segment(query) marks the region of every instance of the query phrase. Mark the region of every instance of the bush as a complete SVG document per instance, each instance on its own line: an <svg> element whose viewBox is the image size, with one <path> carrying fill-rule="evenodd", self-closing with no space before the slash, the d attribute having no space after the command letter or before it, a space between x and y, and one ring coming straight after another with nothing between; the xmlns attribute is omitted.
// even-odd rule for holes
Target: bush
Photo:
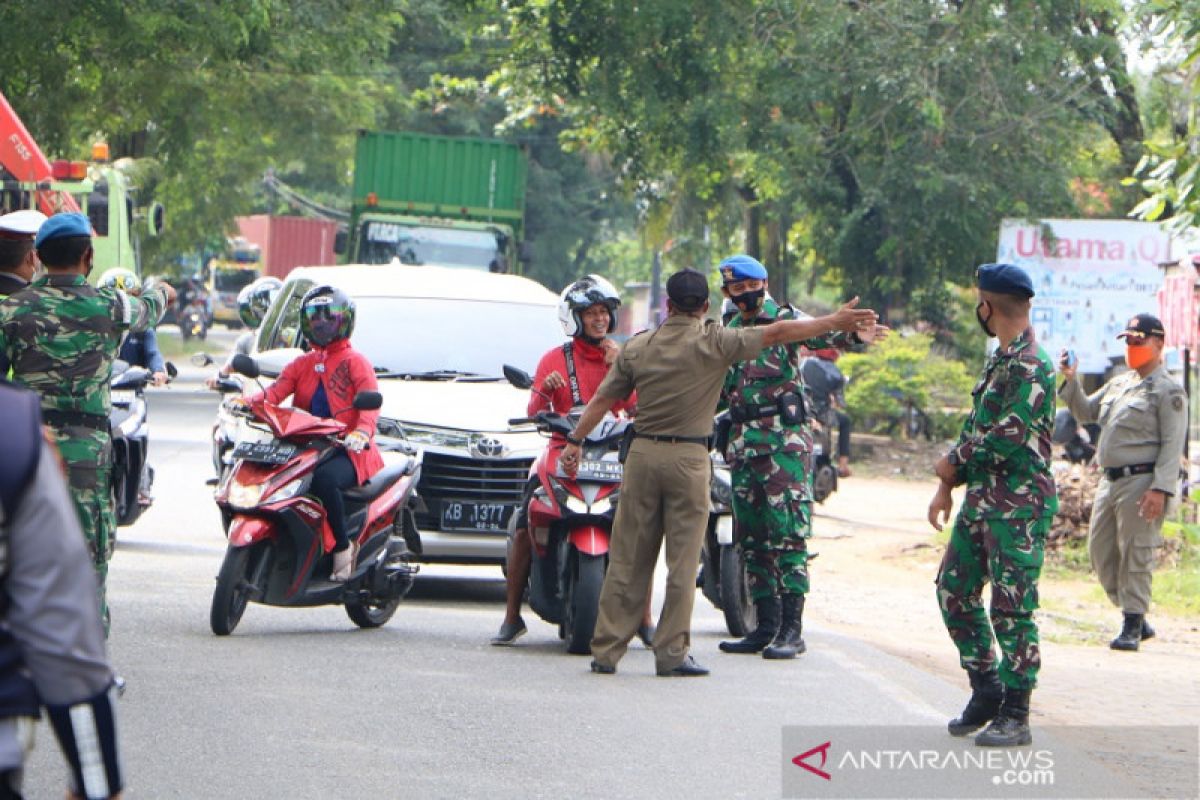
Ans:
<svg viewBox="0 0 1200 800"><path fill-rule="evenodd" d="M929 419L928 435L941 439L957 437L970 404L970 392L975 382L964 365L931 351L933 336L915 333L907 335L893 334L861 354L847 354L838 364L849 380L846 396L850 415L860 430L898 434L905 430L904 421L911 406L921 412Z"/></svg>

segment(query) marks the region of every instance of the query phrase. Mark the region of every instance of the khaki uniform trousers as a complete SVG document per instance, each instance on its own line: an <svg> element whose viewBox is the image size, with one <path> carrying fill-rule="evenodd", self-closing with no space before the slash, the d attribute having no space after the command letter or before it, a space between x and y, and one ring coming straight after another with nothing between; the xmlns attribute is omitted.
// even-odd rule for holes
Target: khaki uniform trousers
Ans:
<svg viewBox="0 0 1200 800"><path fill-rule="evenodd" d="M664 538L666 546L667 580L666 596L653 641L657 669L672 669L684 661L690 645L690 627L699 557L709 514L711 463L706 449L700 444L659 442L639 437L632 444L625 465L624 480L614 524L608 567L599 602L599 614L592 644L593 657L600 664L615 666L625 653L642 620L653 572Z"/></svg>
<svg viewBox="0 0 1200 800"><path fill-rule="evenodd" d="M1138 512L1138 501L1153 483L1153 474L1141 474L1110 481L1103 476L1097 488L1091 517L1088 546L1091 564L1111 602L1125 613L1146 614L1150 609L1152 572L1161 540L1162 517L1152 521L1143 519Z"/></svg>

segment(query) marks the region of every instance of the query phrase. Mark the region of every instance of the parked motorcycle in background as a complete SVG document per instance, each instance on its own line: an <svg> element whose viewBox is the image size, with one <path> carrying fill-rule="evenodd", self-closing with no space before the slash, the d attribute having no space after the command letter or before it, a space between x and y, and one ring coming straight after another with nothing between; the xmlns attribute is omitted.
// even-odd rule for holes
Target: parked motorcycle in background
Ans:
<svg viewBox="0 0 1200 800"><path fill-rule="evenodd" d="M1091 461L1096 452L1099 428L1093 425L1081 426L1066 408L1057 411L1052 436L1052 442L1063 446L1065 456L1071 464L1085 464Z"/></svg>
<svg viewBox="0 0 1200 800"><path fill-rule="evenodd" d="M200 340L205 340L208 330L208 320L207 309L202 299L195 299L186 306L180 309L176 316L182 339L186 341L194 337Z"/></svg>
<svg viewBox="0 0 1200 800"><path fill-rule="evenodd" d="M117 526L131 526L152 503L154 471L148 462L149 434L148 411L145 390L153 376L149 369L131 365L119 359L114 362L110 379L111 405L109 418L113 457L112 478ZM167 362L166 370L170 380L178 374L173 364Z"/></svg>

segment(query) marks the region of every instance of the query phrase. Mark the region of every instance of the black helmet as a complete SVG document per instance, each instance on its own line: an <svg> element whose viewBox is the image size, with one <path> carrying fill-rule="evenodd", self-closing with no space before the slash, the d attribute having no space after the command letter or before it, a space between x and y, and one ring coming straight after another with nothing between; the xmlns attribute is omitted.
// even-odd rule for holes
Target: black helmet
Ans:
<svg viewBox="0 0 1200 800"><path fill-rule="evenodd" d="M608 308L610 315L608 330L609 334L616 328L616 310L622 304L619 295L611 283L599 275L590 274L566 287L560 295L558 315L565 334L569 337L577 336L584 330L580 314L592 305L603 304Z"/></svg>
<svg viewBox="0 0 1200 800"><path fill-rule="evenodd" d="M301 332L306 339L318 346L324 347L336 341L349 338L353 331L355 319L355 304L345 292L332 286L322 285L310 289L304 296L301 302L300 317Z"/></svg>
<svg viewBox="0 0 1200 800"><path fill-rule="evenodd" d="M237 299L239 317L245 326L251 328L259 327L275 297L282 286L282 282L278 278L267 276L256 280L242 289L239 293Z"/></svg>

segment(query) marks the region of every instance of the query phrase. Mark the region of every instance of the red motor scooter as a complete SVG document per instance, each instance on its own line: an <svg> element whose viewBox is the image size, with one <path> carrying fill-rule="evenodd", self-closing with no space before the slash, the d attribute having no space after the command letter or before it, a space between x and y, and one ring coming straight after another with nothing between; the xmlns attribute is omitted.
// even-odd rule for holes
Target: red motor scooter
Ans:
<svg viewBox="0 0 1200 800"><path fill-rule="evenodd" d="M233 451L234 464L219 483L215 496L222 513L230 519L227 550L218 575L210 613L210 624L215 635L229 635L237 625L248 603L294 607L343 604L350 619L361 628L372 628L386 624L411 586L418 567L411 563L404 533L414 529L413 492L419 477L419 460L412 451L405 451L403 461L385 467L364 485L344 491L349 536L360 545L354 574L346 582L330 582L334 541L323 505L307 493L314 469L340 447L338 437L348 432L345 423L315 416L298 409L281 407L260 399L248 408L249 427L263 434L260 441L242 440ZM378 392L359 392L353 406L363 411L378 408L383 400ZM257 364L249 356L238 355L232 364L237 371L254 379L258 375Z"/></svg>
<svg viewBox="0 0 1200 800"><path fill-rule="evenodd" d="M559 625L559 637L568 641L568 653L588 655L598 613L599 597L606 570L613 521L624 470L618 458L619 445L631 421L609 415L586 437L577 471L570 476L559 465L563 439L551 439L530 470L530 479L537 482L528 503L529 536L532 540L532 559L529 581L529 605L544 621ZM508 420L511 425L534 423L542 433L566 435L574 430L582 408L565 415L544 411L533 417ZM513 385L527 390L533 384L527 373L506 365L503 372ZM510 523L509 537L515 536L516 514Z"/></svg>

